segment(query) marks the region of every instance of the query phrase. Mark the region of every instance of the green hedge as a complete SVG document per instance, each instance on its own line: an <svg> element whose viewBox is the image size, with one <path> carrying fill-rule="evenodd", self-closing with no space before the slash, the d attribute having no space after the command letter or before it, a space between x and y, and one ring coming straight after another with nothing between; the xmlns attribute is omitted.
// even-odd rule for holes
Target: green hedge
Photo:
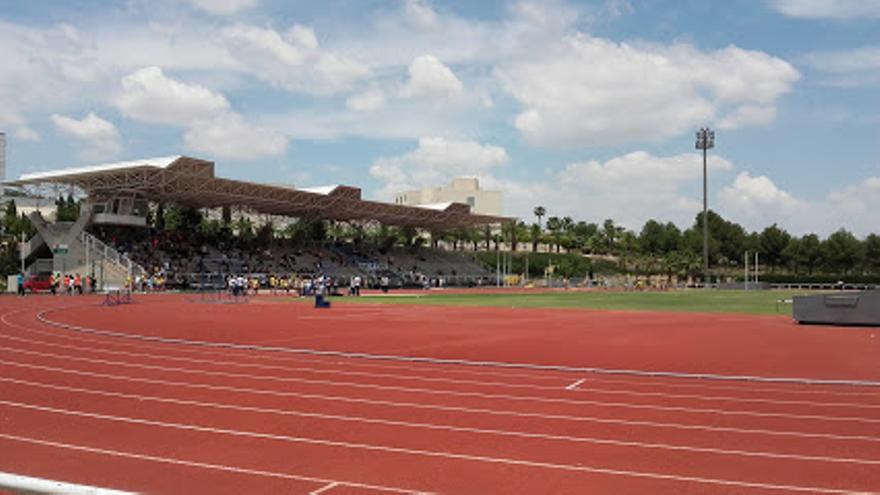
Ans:
<svg viewBox="0 0 880 495"><path fill-rule="evenodd" d="M554 275L561 277L586 277L590 272L591 268L594 275L609 275L621 273L621 271L616 263L606 260L594 260L575 253L518 253L512 253L512 273L519 274L525 272L526 260L528 256L528 264L529 278L543 277L547 266L552 263L556 267ZM478 260L492 269L496 270L496 261L498 257L496 251L476 252Z"/></svg>
<svg viewBox="0 0 880 495"><path fill-rule="evenodd" d="M841 281L851 284L880 284L880 275L796 275L774 274L768 274L759 276L759 280L770 283L779 283L783 284L787 283L796 284L833 284Z"/></svg>

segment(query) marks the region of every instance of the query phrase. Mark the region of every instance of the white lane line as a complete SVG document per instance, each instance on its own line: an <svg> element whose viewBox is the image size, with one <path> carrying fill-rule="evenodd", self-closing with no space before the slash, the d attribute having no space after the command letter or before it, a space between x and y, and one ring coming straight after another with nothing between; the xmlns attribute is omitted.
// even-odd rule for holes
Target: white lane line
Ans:
<svg viewBox="0 0 880 495"><path fill-rule="evenodd" d="M813 386L809 389L789 389L773 387L765 387L752 383L746 383L741 386L725 386L702 383L669 383L650 381L638 381L622 379L610 380L592 377L585 379L591 383L602 383L614 385L646 386L677 389L684 388L703 390L737 391L751 393L791 393L805 395L812 395L848 397L876 397L880 396L877 392L842 392L838 390L818 390ZM424 363L417 366L393 365L347 361L343 362L336 360L329 363L325 360L298 357L290 358L280 358L276 356L248 353L242 355L260 361L288 363L292 361L306 363L343 365L347 367L355 367L389 369L400 369L419 372L430 371L441 371L445 373L514 378L520 377L538 380L548 380L559 381L562 377L535 373L493 372L488 370L472 371L452 368L448 365L432 365ZM108 340L86 333L68 335L38 330L8 321L5 315L23 312L25 310L18 310L0 315L0 320L10 326L27 332L75 342L85 342L89 343L100 342L105 345ZM217 352L206 349L187 348L178 346L172 350L187 355L221 356L226 357L235 357L236 349L224 349L228 352ZM146 342L126 342L121 338L112 344L116 346L155 351L155 347L161 343L153 344ZM562 375L576 372L550 370L546 372ZM32 341L41 345L62 345L39 341ZM76 346L69 346L76 349L83 349Z"/></svg>
<svg viewBox="0 0 880 495"><path fill-rule="evenodd" d="M86 358L8 348L0 348L0 352L17 353L65 360L86 362L96 364L118 366L157 371L252 380L261 380L285 383L299 383L408 392L419 392L429 394L525 401L557 404L586 405L698 413L706 413L737 416L774 417L800 419L814 419L826 421L845 421L880 424L880 418L870 418L866 417L810 415L766 412L747 410L733 410L676 406L664 406L652 404L636 404L624 402L612 402L596 400L555 398L523 395L509 395L421 388L390 385L383 385L327 380L322 380L266 375L256 375L213 371L197 370L185 368L138 364L119 361Z"/></svg>
<svg viewBox="0 0 880 495"><path fill-rule="evenodd" d="M451 459L575 472L581 472L658 480L674 481L747 488L815 493L851 494L854 490L848 490L820 487L778 484L677 475L661 473L615 469L581 465L572 465L519 459L503 458L439 451L405 448L383 445L339 441L209 427L191 424L164 422L129 417L100 414L1 400L0 404L10 407L106 421L229 436L293 443L298 443L418 456Z"/></svg>
<svg viewBox="0 0 880 495"><path fill-rule="evenodd" d="M531 389L536 390L557 390L559 387L554 387L516 383L434 377L428 377L417 375L405 375L398 373L376 373L372 372L290 366L253 364L230 361L158 356L154 353L150 354L115 351L109 351L98 349L76 349L82 352L88 352L104 354L125 355L155 360L181 361L187 363L209 364L218 366L251 369L278 370L292 372L305 372L309 373L377 378L392 378L404 380L486 386L489 387ZM29 342L26 340L0 334L0 338ZM560 377L557 381L561 382L565 379ZM22 349L20 348L6 347L10 349ZM40 346L44 344L31 344ZM880 408L880 404L875 407Z"/></svg>
<svg viewBox="0 0 880 495"><path fill-rule="evenodd" d="M576 388L587 380L585 378L576 381L572 383L565 387L566 390L573 390L578 389Z"/></svg>
<svg viewBox="0 0 880 495"><path fill-rule="evenodd" d="M340 486L338 482L332 482L328 484L313 491L309 492L309 495L318 495L322 493L326 492Z"/></svg>
<svg viewBox="0 0 880 495"><path fill-rule="evenodd" d="M295 392L213 385L132 377L116 374L106 374L20 363L0 360L0 364L44 371L117 381L186 388L277 397L292 397L323 401L373 405L403 408L421 409L476 414L530 418L590 423L677 429L688 431L705 431L742 434L757 434L761 435L846 441L880 442L880 437L876 436L846 435L778 430L756 429L702 425L605 418L590 416L575 416L559 414L547 414L498 409L472 408L460 406L455 406L391 401Z"/></svg>
<svg viewBox="0 0 880 495"><path fill-rule="evenodd" d="M545 373L508 371L504 372L485 370L451 369L446 365L436 365L424 364L413 366L364 362L354 362L349 359L336 356L324 357L319 356L311 357L296 356L292 357L280 357L276 355L262 355L234 349L225 349L218 351L188 347L170 347L164 344L135 341L126 342L122 339L109 340L104 337L83 333L65 334L40 330L18 324L7 320L8 315L25 312L28 308L11 311L0 315L0 321L11 327L30 333L75 342L84 342L91 347L68 346L43 340L16 339L38 345L63 346L77 349L94 350L94 342L105 344L111 343L115 346L151 351L155 351L157 347L186 355L237 357L244 357L260 361L288 363L293 362L342 365L349 367L373 368L394 370L431 371L456 374L518 378L526 378L538 380L557 381L565 379L564 375L574 373L549 370ZM608 384L616 381L608 380Z"/></svg>
<svg viewBox="0 0 880 495"><path fill-rule="evenodd" d="M113 397L141 402L152 402L254 413L319 419L324 420L371 424L418 429L435 430L530 439L636 448L705 453L709 454L818 462L868 465L880 465L880 460L855 458L847 458L760 451L749 451L670 444L627 441L604 438L546 434L504 430L467 427L430 423L420 423L396 420L298 411L291 409L264 408L252 406L244 406L226 403L208 402L105 391L75 387L69 387L0 377L0 381L24 385L85 394Z"/></svg>
<svg viewBox="0 0 880 495"><path fill-rule="evenodd" d="M290 366L266 366L246 364L217 360L197 360L202 364L207 364L239 368L262 368L283 371L312 373L320 375L335 375L387 379L420 381L432 383L444 383L479 386L493 388L505 388L544 391L559 391L558 387L480 380L469 380L386 373L377 373ZM880 409L880 404L829 402L820 402L801 400L788 400L685 394L592 388L588 390L576 388L585 382L584 378L563 388L570 390L596 394L620 395L642 397L655 397L663 399L679 399L715 402L754 404L791 405L816 407L864 409ZM138 357L154 360L182 360L177 358L158 357L154 354L146 354L130 353ZM6 347L11 352L37 352L18 348ZM77 358L70 354L54 354L58 357ZM185 359L181 359L185 362L196 362ZM275 376L274 378L284 379L285 377Z"/></svg>
<svg viewBox="0 0 880 495"><path fill-rule="evenodd" d="M337 481L323 478L260 470L217 464L148 455L122 451L98 448L8 434L0 432L0 438L15 442L26 443L49 447L137 460L141 460L174 465L198 468L264 477L319 483L323 484L334 483L345 486L412 495L419 495L425 493L421 491L345 481Z"/></svg>
<svg viewBox="0 0 880 495"><path fill-rule="evenodd" d="M63 323L46 318L46 314L57 311L63 308L50 308L38 312L35 317L45 324L74 331L121 338L182 345L275 352L321 356L333 356L351 358L395 361L400 362L442 364L511 369L523 369L553 371L560 371L658 378L671 378L768 383L783 383L809 385L828 385L864 387L880 387L880 381L872 380L832 379L801 377L778 377L743 375L726 375L711 373L701 373L670 371L655 371L631 369L617 369L597 367L573 367L575 366L492 361L477 361L461 359L379 354L315 349L268 346L253 344L238 344L230 342L205 341L145 335L102 330Z"/></svg>
<svg viewBox="0 0 880 495"><path fill-rule="evenodd" d="M0 489L5 489L12 490L19 493L25 493L35 495L40 494L63 495L138 495L133 492L123 491L45 479L2 472L0 472Z"/></svg>

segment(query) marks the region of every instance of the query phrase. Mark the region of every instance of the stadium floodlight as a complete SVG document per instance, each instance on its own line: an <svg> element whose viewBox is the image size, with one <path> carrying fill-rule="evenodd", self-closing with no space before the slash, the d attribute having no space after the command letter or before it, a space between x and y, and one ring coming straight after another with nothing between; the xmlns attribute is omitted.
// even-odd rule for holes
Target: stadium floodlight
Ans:
<svg viewBox="0 0 880 495"><path fill-rule="evenodd" d="M696 132L696 149L703 151L703 254L704 276L704 284L708 283L709 279L708 235L708 219L707 196L707 150L714 148L715 136L714 131L707 127L705 127Z"/></svg>

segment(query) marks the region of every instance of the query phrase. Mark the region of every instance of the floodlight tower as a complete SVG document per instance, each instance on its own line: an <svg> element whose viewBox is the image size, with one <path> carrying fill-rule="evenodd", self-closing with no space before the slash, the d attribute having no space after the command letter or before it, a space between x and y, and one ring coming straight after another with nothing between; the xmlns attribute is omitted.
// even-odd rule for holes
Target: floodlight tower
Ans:
<svg viewBox="0 0 880 495"><path fill-rule="evenodd" d="M715 135L714 131L707 127L703 127L696 134L696 149L703 151L703 254L704 276L704 284L709 282L709 267L708 244L708 219L707 196L707 150L714 148Z"/></svg>

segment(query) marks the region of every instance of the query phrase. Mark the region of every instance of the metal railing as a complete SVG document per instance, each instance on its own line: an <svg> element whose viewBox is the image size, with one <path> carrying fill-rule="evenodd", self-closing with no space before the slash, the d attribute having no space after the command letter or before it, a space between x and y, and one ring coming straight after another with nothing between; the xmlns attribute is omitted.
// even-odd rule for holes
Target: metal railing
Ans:
<svg viewBox="0 0 880 495"><path fill-rule="evenodd" d="M100 259L106 260L118 266L133 276L146 273L146 270L140 265L123 253L108 245L95 236L85 231L80 234L80 240L85 247L87 253L94 253L100 256Z"/></svg>

